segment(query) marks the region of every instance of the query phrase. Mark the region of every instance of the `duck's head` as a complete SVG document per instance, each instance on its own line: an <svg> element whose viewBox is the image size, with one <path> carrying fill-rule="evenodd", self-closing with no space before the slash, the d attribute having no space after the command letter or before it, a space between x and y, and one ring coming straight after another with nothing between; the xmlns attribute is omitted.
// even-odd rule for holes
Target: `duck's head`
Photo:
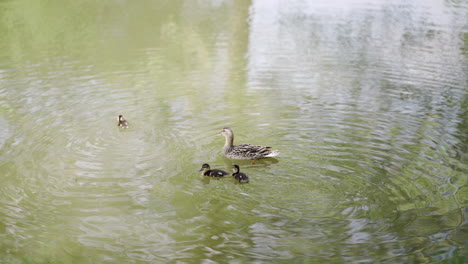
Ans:
<svg viewBox="0 0 468 264"><path fill-rule="evenodd" d="M209 164L205 164L207 163L203 164L200 170L198 171L203 171L204 172L210 170L210 168Z"/></svg>
<svg viewBox="0 0 468 264"><path fill-rule="evenodd" d="M119 121L123 121L124 119L122 115L119 115L118 119Z"/></svg>
<svg viewBox="0 0 468 264"><path fill-rule="evenodd" d="M233 132L231 128L229 127L224 127L219 133L218 135L222 135L227 138L232 137L233 137Z"/></svg>
<svg viewBox="0 0 468 264"><path fill-rule="evenodd" d="M234 173L238 173L240 170L239 166L237 165L233 165L232 169Z"/></svg>

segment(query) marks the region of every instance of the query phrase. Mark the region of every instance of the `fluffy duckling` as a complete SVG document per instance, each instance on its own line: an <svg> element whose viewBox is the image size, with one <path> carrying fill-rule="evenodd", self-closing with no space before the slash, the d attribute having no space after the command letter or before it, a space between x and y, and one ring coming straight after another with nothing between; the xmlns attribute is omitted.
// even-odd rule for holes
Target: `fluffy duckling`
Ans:
<svg viewBox="0 0 468 264"><path fill-rule="evenodd" d="M240 173L240 169L238 165L233 165L233 170L232 177L233 175L235 179L239 181L239 183L248 183L249 181L249 177L245 174L241 172Z"/></svg>
<svg viewBox="0 0 468 264"><path fill-rule="evenodd" d="M204 176L215 177L222 177L230 174L222 170L216 169L210 169L210 165L205 163L205 165L204 163L199 171L202 171L202 173Z"/></svg>
<svg viewBox="0 0 468 264"><path fill-rule="evenodd" d="M129 126L128 122L124 119L122 115L119 115L118 120L118 127L121 128L128 128Z"/></svg>
<svg viewBox="0 0 468 264"><path fill-rule="evenodd" d="M280 152L277 150L272 150L271 147L261 146L257 145L247 144L234 145L234 134L231 128L225 126L219 134L225 136L225 144L222 150L223 155L227 157L232 159L255 160L263 158L272 157L278 156Z"/></svg>

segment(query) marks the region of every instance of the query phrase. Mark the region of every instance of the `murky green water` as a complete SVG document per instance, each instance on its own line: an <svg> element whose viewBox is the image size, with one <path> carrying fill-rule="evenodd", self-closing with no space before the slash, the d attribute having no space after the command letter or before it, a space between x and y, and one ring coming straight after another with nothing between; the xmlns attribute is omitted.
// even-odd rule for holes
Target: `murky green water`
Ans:
<svg viewBox="0 0 468 264"><path fill-rule="evenodd" d="M10 0L0 2L0 263L468 263L468 30L468 3L464 1L373 1L369 0L305 1L42 1ZM198 172L203 162L228 171L233 163L220 155L224 139L215 135L226 125L234 128L237 143L266 144L282 151L279 158L259 161L252 165L247 161L236 162L251 179L250 184L238 184L231 178L216 180L204 178ZM131 122L128 130L118 130L116 118L121 113Z"/></svg>

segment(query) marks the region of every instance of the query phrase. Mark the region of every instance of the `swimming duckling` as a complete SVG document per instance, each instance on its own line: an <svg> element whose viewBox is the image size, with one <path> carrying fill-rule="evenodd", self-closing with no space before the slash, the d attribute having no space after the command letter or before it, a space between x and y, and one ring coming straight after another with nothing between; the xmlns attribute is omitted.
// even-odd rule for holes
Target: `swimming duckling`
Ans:
<svg viewBox="0 0 468 264"><path fill-rule="evenodd" d="M225 144L222 150L223 155L227 157L233 159L244 159L255 160L263 158L272 157L279 155L279 150L272 150L271 147L259 146L260 145L245 144L235 145L233 144L234 140L234 135L232 129L228 127L224 127L219 134L225 136Z"/></svg>
<svg viewBox="0 0 468 264"><path fill-rule="evenodd" d="M201 169L198 171L202 171L202 173L204 176L215 177L222 177L230 174L222 170L216 169L210 169L210 168L209 164L205 164L207 163L203 164Z"/></svg>
<svg viewBox="0 0 468 264"><path fill-rule="evenodd" d="M240 172L240 169L238 165L233 165L233 169L234 173L232 173L232 177L233 175L235 179L239 181L239 183L248 183L249 181L249 177L245 174Z"/></svg>
<svg viewBox="0 0 468 264"><path fill-rule="evenodd" d="M118 127L121 128L128 128L129 126L128 122L124 119L122 115L119 115L118 120Z"/></svg>

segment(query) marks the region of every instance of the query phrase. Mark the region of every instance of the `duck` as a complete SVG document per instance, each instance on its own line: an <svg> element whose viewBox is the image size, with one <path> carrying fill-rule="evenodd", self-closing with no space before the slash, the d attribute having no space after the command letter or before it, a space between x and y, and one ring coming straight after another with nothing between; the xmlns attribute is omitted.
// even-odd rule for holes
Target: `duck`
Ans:
<svg viewBox="0 0 468 264"><path fill-rule="evenodd" d="M245 174L241 172L240 171L240 167L237 165L233 165L233 171L232 175L235 179L239 181L239 183L248 183L249 181L249 177Z"/></svg>
<svg viewBox="0 0 468 264"><path fill-rule="evenodd" d="M124 118L122 115L119 115L118 120L118 127L121 128L128 128L129 126L128 122Z"/></svg>
<svg viewBox="0 0 468 264"><path fill-rule="evenodd" d="M225 171L218 169L211 169L209 164L205 163L205 165L204 163L199 171L202 171L202 175L212 177L223 177L229 175L229 173Z"/></svg>
<svg viewBox="0 0 468 264"><path fill-rule="evenodd" d="M253 160L253 162L258 159L278 156L281 153L277 150L274 150L270 147L257 145L247 144L234 145L234 135L233 130L229 127L224 127L218 135L221 135L225 137L225 145L223 146L222 153L225 157L232 159L247 160Z"/></svg>

